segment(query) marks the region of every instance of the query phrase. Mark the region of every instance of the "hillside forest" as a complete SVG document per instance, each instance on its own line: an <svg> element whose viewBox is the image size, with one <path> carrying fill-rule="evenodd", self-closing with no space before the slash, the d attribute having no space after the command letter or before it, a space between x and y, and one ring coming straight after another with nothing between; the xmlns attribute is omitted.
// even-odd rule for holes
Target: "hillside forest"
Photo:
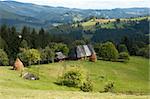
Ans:
<svg viewBox="0 0 150 99"><path fill-rule="evenodd" d="M41 27L41 29L32 28L27 26L22 27L22 30L18 31L15 26L10 26L5 24L1 25L0 30L0 50L1 48L0 55L0 65L10 65L14 62L17 57L21 57L22 61L26 63L27 62L29 66L29 62L27 60L22 58L25 53L25 52L32 53L36 54L33 60L31 58L30 64L35 64L40 61L41 62L47 60L46 62L52 62L52 61L55 57L55 52L61 51L62 52L67 56L71 53L71 49L78 45L91 44L93 45L97 54L98 60L99 58L100 60L103 55L102 47L106 44L107 45L112 44L119 53L123 51L122 50L126 51L129 55L136 56L140 56L144 57L149 58L149 21L150 21L148 16L144 16L146 17L133 17L125 19L110 19L102 18L100 19L95 17L85 18L84 20L80 21L56 26L52 26L47 29L45 29Z"/></svg>

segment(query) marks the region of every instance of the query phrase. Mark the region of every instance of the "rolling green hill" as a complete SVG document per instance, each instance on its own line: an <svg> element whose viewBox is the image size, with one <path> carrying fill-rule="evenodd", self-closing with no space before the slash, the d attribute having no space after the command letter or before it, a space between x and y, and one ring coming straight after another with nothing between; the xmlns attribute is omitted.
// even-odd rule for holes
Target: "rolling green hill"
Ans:
<svg viewBox="0 0 150 99"><path fill-rule="evenodd" d="M29 71L40 76L40 80L34 81L30 81L22 79L24 78L19 77L20 73L9 69L13 68L11 67L5 67L7 66L0 67L0 88L5 90L0 90L0 98L11 97L15 97L14 99L22 97L26 97L35 99L37 97L40 99L40 97L51 97L62 97L69 99L71 99L68 97L74 97L85 98L85 96L89 96L89 98L95 97L93 98L95 99L101 97L108 96L113 98L118 97L118 98L123 96L125 98L145 98L148 96L131 96L121 95L118 93L129 94L148 94L150 90L148 86L149 80L148 81L149 64L149 60L144 58L138 57L131 57L130 61L127 63L112 62L106 61L102 61L100 60L95 63L94 63L87 61L68 61L59 63L55 63L44 65L36 65L32 66L29 68L25 68L26 71ZM58 77L62 72L64 70L64 66L70 66L72 65L80 65L87 70L93 82L94 86L94 93L84 93L80 91L76 88L71 88L63 86L56 85L55 83ZM114 94L110 94L98 93L98 92L103 90L106 82L110 81L110 80L115 82L115 92L119 94L118 95ZM70 94L67 96L63 94L65 94Z"/></svg>
<svg viewBox="0 0 150 99"><path fill-rule="evenodd" d="M111 29L116 29L115 23L116 23L117 22L117 26L119 28L124 28L130 26L132 22L138 21L137 22L147 19L150 20L150 17L148 16L146 17L142 17L128 18L122 18L121 17L120 22L118 22L115 20L117 19L92 19L88 20L85 22L81 22L82 27L83 25L84 30L90 30L94 29L94 31L96 27L97 30L97 28L101 28L104 29L102 28ZM97 26L95 26L96 24L97 23L98 23Z"/></svg>

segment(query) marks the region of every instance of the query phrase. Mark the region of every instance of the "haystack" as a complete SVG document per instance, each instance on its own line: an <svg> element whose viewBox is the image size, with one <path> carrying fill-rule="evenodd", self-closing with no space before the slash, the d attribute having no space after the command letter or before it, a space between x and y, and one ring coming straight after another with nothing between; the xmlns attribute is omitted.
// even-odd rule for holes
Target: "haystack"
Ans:
<svg viewBox="0 0 150 99"><path fill-rule="evenodd" d="M17 58L14 64L13 69L19 71L23 71L24 67L24 66L20 59L18 58Z"/></svg>
<svg viewBox="0 0 150 99"><path fill-rule="evenodd" d="M90 61L95 62L97 61L97 57L96 54L92 54L90 57Z"/></svg>

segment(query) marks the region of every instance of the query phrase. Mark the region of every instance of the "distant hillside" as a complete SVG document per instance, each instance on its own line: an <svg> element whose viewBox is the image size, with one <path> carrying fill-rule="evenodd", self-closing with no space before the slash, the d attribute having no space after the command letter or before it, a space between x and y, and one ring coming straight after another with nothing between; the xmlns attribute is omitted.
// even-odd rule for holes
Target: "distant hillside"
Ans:
<svg viewBox="0 0 150 99"><path fill-rule="evenodd" d="M132 17L143 16L148 15L150 8L134 8L118 9L120 8L109 10L93 10L89 9L85 10L81 9L73 9L61 7L57 7L45 6L37 5L29 3L23 3L12 1L0 1L0 24L5 24L14 25L17 27L21 27L24 25L32 26L37 28L42 27L46 28L52 25L56 26L56 25L64 23L71 23L75 21L80 21L88 17L94 16L100 18L104 17L105 18L127 18Z"/></svg>
<svg viewBox="0 0 150 99"><path fill-rule="evenodd" d="M112 19L98 19L100 18L94 19L96 18L71 24L61 25L56 27L52 27L48 29L48 32L54 34L63 34L65 35L70 34L74 34L74 37L76 37L76 36L81 38L88 39L95 42L102 42L110 40L116 42L120 42L123 37L128 37L134 41L142 41L146 43L148 43L149 39L148 41L149 27L150 17L138 17L134 18L130 18Z"/></svg>

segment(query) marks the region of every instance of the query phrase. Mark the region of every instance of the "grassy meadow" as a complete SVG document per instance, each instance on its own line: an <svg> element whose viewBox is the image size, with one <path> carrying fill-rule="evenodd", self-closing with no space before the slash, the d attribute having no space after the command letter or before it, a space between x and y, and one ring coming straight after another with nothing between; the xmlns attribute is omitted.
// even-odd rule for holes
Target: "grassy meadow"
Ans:
<svg viewBox="0 0 150 99"><path fill-rule="evenodd" d="M104 98L108 99L113 98L117 99L118 98L132 99L136 98L140 99L142 98L147 99L150 90L149 85L149 60L144 58L138 57L131 57L129 63L112 62L99 60L95 63L87 61L80 60L78 61L67 61L58 63L54 63L42 65L34 65L28 68L25 68L25 71L29 71L33 73L39 75L40 79L41 80L33 81L26 80L20 77L20 72L14 71L10 69L13 67L7 66L1 66L0 69L0 99L54 99L77 99L75 98L84 99L95 99ZM72 66L73 65L78 65L83 66L83 67L88 73L93 82L94 86L94 91L90 93L88 93L80 91L80 89L76 88L71 88L64 86L60 86L54 83L57 81L58 76L60 76L63 72L66 67ZM115 93L101 93L98 91L103 91L104 87L104 85L109 81L114 81L115 90L114 88Z"/></svg>

